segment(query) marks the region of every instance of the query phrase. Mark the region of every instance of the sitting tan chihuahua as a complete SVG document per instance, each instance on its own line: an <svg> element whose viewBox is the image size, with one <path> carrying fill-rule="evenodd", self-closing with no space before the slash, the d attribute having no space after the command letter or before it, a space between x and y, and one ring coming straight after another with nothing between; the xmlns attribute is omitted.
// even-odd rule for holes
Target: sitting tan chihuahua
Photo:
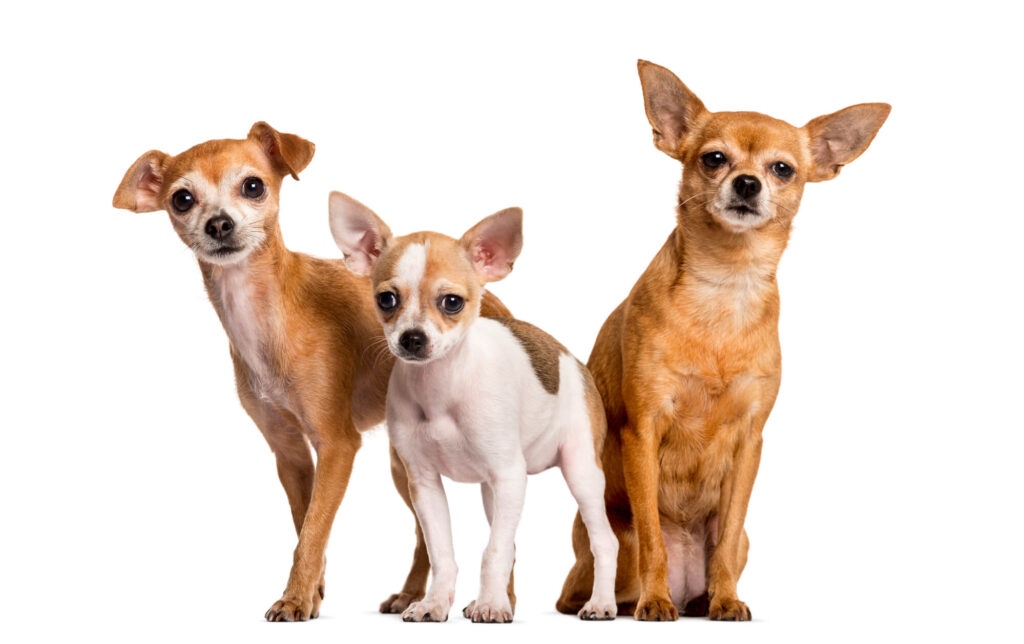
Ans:
<svg viewBox="0 0 1024 644"><path fill-rule="evenodd" d="M656 148L683 163L675 229L626 299L603 324L588 364L603 398L609 430L603 453L607 508L620 544L616 590L620 610L632 610L640 620L676 620L679 610L720 620L749 620L752 615L735 588L746 562L748 546L744 520L761 453L762 430L778 392L781 370L778 334L779 299L775 273L806 183L832 179L867 148L890 112L889 104L860 104L814 119L801 128L752 112L712 112L668 69L640 60L639 72ZM566 581L557 609L575 613L586 599L594 564L579 516L572 531L577 560Z"/></svg>
<svg viewBox="0 0 1024 644"><path fill-rule="evenodd" d="M228 336L240 401L273 450L299 538L286 590L265 614L269 621L300 621L317 617L324 592L324 554L332 522L346 489L363 431L384 421L386 388L393 361L388 353L370 348L382 340L368 278L353 273L339 260L325 260L290 251L284 245L278 224L280 190L285 176L297 177L313 158L314 144L293 134L279 133L264 122L257 122L244 140L210 140L174 157L156 150L145 153L127 171L113 198L113 206L138 212L166 210L177 235L196 254L209 297ZM381 606L381 612L399 612L423 596L430 567L419 524L413 565L402 592L389 597ZM392 474L396 488L411 509L404 466L392 452ZM485 293L483 314L509 316L507 309L493 296ZM308 445L317 452L315 469Z"/></svg>

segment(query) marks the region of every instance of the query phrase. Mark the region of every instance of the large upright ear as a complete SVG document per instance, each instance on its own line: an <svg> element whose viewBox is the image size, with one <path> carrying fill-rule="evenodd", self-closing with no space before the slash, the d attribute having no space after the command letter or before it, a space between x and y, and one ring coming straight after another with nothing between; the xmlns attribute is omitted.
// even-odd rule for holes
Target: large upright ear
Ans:
<svg viewBox="0 0 1024 644"><path fill-rule="evenodd" d="M865 151L890 113L891 106L884 103L866 103L852 106L831 114L814 118L802 128L807 133L813 166L808 181L822 181L831 179L838 175L843 165L853 161Z"/></svg>
<svg viewBox="0 0 1024 644"><path fill-rule="evenodd" d="M135 212L149 212L162 209L158 200L169 155L157 150L151 150L138 158L125 174L113 197L113 206L117 208L131 210Z"/></svg>
<svg viewBox="0 0 1024 644"><path fill-rule="evenodd" d="M251 128L247 138L258 141L267 157L282 176L289 174L297 181L298 175L312 160L315 150L315 145L311 142L296 135L288 133L280 133L264 121L256 122Z"/></svg>
<svg viewBox="0 0 1024 644"><path fill-rule="evenodd" d="M644 97L646 113L653 130L655 147L674 158L681 160L683 156L681 145L686 134L694 127L697 117L707 111L702 102L668 69L644 60L638 60L638 69Z"/></svg>
<svg viewBox="0 0 1024 644"><path fill-rule="evenodd" d="M459 243L468 253L478 277L485 283L502 279L511 271L515 260L521 252L523 243L522 228L522 209L513 207L500 211L480 221L462 236Z"/></svg>
<svg viewBox="0 0 1024 644"><path fill-rule="evenodd" d="M374 263L391 239L392 233L386 224L372 211L360 202L340 192L334 191L329 194L329 215L331 232L336 243L343 253L347 268L360 275L369 275Z"/></svg>

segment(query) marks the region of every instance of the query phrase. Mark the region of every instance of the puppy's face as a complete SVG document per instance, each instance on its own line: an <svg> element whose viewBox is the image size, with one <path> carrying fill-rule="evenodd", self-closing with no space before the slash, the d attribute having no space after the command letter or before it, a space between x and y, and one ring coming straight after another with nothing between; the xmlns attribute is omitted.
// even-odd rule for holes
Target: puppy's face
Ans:
<svg viewBox="0 0 1024 644"><path fill-rule="evenodd" d="M478 278L468 255L456 240L436 233L418 233L396 239L381 256L372 271L373 290L378 312L390 350L400 359L416 362L427 362L443 356L461 342L467 329L478 317L483 284Z"/></svg>
<svg viewBox="0 0 1024 644"><path fill-rule="evenodd" d="M888 115L891 107L883 103L861 104L813 120L801 129L757 112L709 112L696 96L667 69L641 60L638 65L648 117L653 129L655 146L682 162L684 167L680 196L681 213L708 221L729 233L742 234L759 230L773 222L788 227L798 209L805 182L831 179L866 149Z"/></svg>
<svg viewBox="0 0 1024 644"><path fill-rule="evenodd" d="M422 232L393 239L387 226L368 207L341 193L335 192L330 195L329 207L332 233L343 253L348 267L358 273L371 276L375 304L389 349L397 357L406 362L426 363L443 357L460 344L469 328L478 317L485 284L503 278L509 272L522 247L522 211L517 208L506 209L482 220L458 240L437 233Z"/></svg>
<svg viewBox="0 0 1024 644"><path fill-rule="evenodd" d="M218 140L202 143L174 157L158 151L146 152L128 171L114 198L114 206L139 212L163 209L168 212L172 225L181 239L201 261L221 265L229 265L242 261L266 240L266 231L276 225L282 179L287 174L295 175L307 165L313 154L313 144L294 135L278 133L264 123L256 123L245 140Z"/></svg>

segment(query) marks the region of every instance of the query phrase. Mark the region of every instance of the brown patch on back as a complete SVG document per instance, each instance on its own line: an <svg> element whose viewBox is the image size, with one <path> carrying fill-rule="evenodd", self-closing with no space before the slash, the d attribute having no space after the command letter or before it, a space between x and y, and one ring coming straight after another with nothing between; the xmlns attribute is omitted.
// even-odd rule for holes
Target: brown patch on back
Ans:
<svg viewBox="0 0 1024 644"><path fill-rule="evenodd" d="M536 376L546 391L551 394L557 394L559 387L559 358L561 354L568 353L567 349L551 336L535 326L525 322L511 318L495 317L494 320L506 326L520 342L527 353Z"/></svg>

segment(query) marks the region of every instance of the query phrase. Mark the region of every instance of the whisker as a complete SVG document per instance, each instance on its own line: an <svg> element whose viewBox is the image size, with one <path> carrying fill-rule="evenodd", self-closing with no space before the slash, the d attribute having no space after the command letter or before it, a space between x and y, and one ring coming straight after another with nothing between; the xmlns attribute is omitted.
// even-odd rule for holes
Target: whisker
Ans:
<svg viewBox="0 0 1024 644"><path fill-rule="evenodd" d="M678 203L678 206L681 207L690 201L698 197L708 195L715 195L718 193L715 191L703 191L692 195L683 201ZM710 200L704 204L708 203L712 200Z"/></svg>

